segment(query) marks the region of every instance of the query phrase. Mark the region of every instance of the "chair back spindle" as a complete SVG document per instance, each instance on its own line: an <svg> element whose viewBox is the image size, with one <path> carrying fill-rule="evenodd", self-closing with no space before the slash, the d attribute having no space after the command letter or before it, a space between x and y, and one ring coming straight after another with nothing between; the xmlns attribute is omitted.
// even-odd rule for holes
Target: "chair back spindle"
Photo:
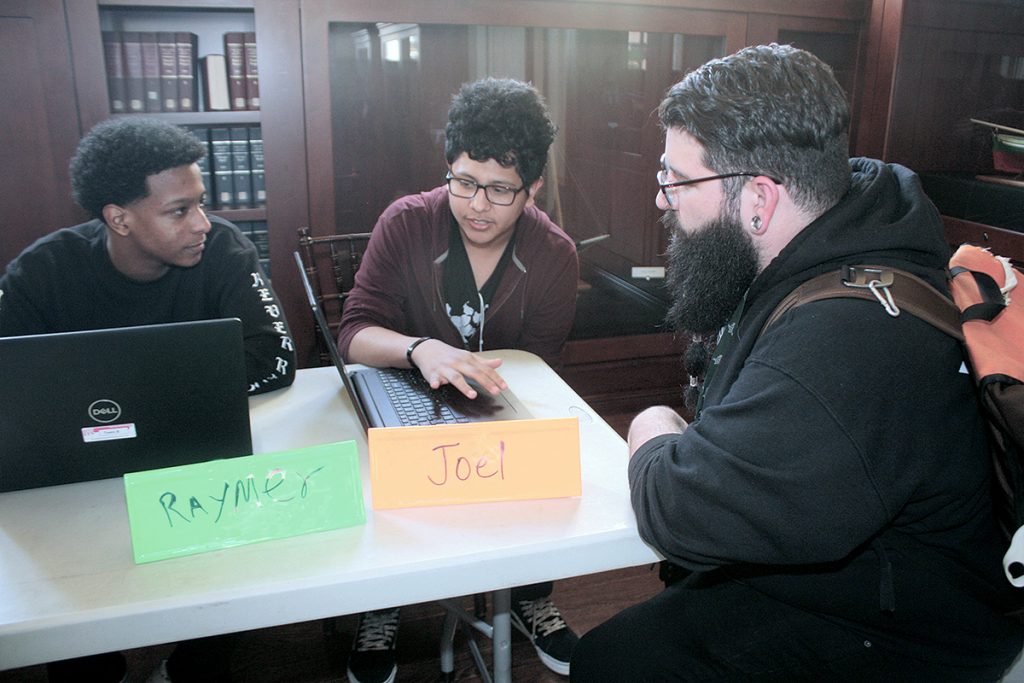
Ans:
<svg viewBox="0 0 1024 683"><path fill-rule="evenodd" d="M345 302L354 284L354 279L362 260L371 233L354 233L314 236L310 228L303 225L298 230L299 253L316 299L322 310L330 328L329 337L336 339ZM329 365L331 361L328 349L324 348L324 343L320 335L316 335L316 345L321 365ZM326 277L321 276L322 267Z"/></svg>

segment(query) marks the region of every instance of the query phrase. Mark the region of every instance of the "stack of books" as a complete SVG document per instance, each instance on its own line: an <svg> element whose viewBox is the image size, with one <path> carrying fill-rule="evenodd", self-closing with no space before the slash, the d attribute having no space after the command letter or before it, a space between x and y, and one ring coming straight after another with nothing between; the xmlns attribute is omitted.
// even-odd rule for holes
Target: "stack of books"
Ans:
<svg viewBox="0 0 1024 683"><path fill-rule="evenodd" d="M203 111L259 110L259 80L255 32L227 32L223 36L224 54L209 54L198 59L196 34L188 32L103 31L103 40L111 113L175 112L200 111L199 92L201 83Z"/></svg>
<svg viewBox="0 0 1024 683"><path fill-rule="evenodd" d="M189 128L194 135L208 146L208 155L199 162L207 197L207 205L213 209L257 207L266 205L262 132L260 126L236 126L226 127L194 126Z"/></svg>
<svg viewBox="0 0 1024 683"><path fill-rule="evenodd" d="M238 228L253 242L257 249L261 265L266 275L270 278L270 258L269 235L266 221L234 221Z"/></svg>

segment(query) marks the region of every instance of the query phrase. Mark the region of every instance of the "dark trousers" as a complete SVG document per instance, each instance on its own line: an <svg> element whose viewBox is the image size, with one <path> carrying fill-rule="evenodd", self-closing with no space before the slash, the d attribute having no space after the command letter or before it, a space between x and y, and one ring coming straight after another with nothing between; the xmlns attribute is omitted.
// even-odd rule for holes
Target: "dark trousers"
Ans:
<svg viewBox="0 0 1024 683"><path fill-rule="evenodd" d="M231 655L238 641L238 634L226 634L179 642L168 659L167 670L173 681L187 683L225 683L230 681L230 665ZM62 683L66 681L87 681L99 683L117 683L124 678L126 671L125 657L119 652L111 652L49 663L47 669L49 683Z"/></svg>
<svg viewBox="0 0 1024 683"><path fill-rule="evenodd" d="M688 587L682 582L668 586L660 595L625 610L584 635L574 651L571 662L571 680L579 683L696 681L778 683L854 681L858 683L998 681L1004 665L989 666L985 669L955 670L921 661L910 661L857 632L779 602L736 582L727 581L700 588Z"/></svg>

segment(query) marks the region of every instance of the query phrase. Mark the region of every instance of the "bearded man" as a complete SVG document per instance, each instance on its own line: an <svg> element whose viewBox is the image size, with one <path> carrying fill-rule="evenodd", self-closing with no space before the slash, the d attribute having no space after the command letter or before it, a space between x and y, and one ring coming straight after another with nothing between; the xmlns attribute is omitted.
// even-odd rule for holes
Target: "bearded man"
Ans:
<svg viewBox="0 0 1024 683"><path fill-rule="evenodd" d="M583 637L571 661L574 681L995 681L1022 648L1022 626L1004 614L1012 588L1002 576L1000 538L993 517L984 427L957 341L909 314L890 316L878 302L841 298L794 307L763 333L761 328L778 303L802 282L845 265L872 264L904 268L945 292L948 251L940 218L911 170L871 159L848 159L849 112L845 97L828 66L809 53L785 45L751 47L700 67L670 89L658 112L666 134L657 201L673 234L668 258L674 303L669 315L680 330L717 337L692 423L665 406L649 408L636 417L628 431L630 492L641 536L676 566L675 579L658 595L615 616Z"/></svg>

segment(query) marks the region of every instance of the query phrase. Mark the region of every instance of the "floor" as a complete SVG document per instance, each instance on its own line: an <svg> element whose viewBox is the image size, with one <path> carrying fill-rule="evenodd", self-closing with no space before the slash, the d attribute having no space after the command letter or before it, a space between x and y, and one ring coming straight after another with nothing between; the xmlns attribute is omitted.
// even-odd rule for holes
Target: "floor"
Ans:
<svg viewBox="0 0 1024 683"><path fill-rule="evenodd" d="M323 683L345 681L345 662L356 624L356 616L345 616L332 620L308 622L247 632L233 656L232 667L235 683ZM582 634L628 606L654 595L661 587L656 566L649 565L557 581L552 597L575 632ZM439 680L438 645L443 613L434 603L404 607L397 651L399 667L396 683L430 682ZM514 631L513 644L513 680L534 683L563 683L567 680L543 667L525 637ZM169 645L128 650L129 682L142 683L157 664L171 650ZM464 629L460 628L456 637L455 681L475 683L480 681L467 646ZM0 683L40 683L46 681L45 667L41 665L0 672ZM490 663L491 644L485 638L477 638L486 659Z"/></svg>

